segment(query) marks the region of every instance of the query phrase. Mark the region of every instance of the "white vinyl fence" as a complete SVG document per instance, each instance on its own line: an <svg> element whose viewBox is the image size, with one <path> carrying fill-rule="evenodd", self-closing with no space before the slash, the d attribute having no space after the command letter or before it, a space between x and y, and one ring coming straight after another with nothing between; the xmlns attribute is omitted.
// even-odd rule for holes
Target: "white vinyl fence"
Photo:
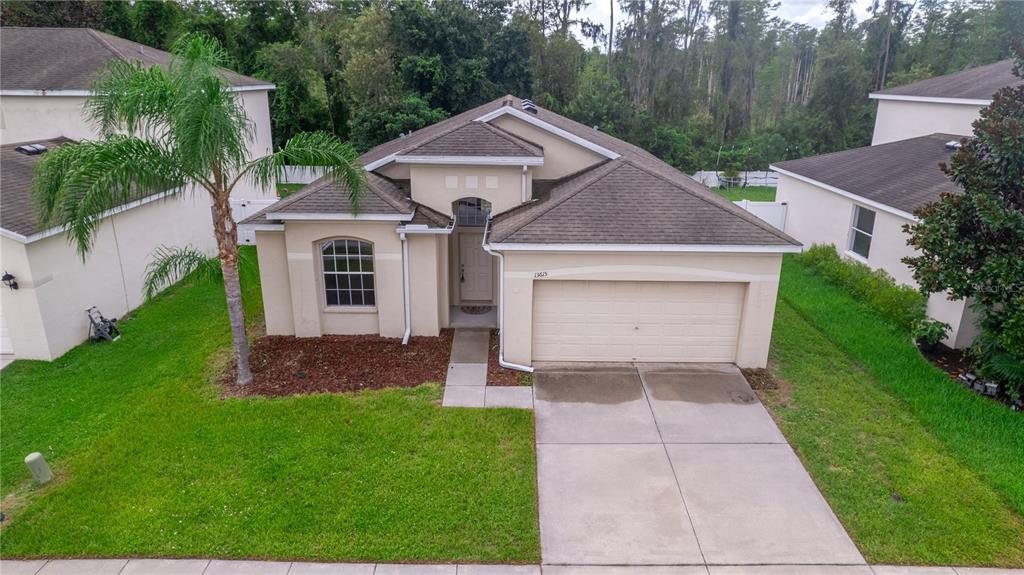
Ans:
<svg viewBox="0 0 1024 575"><path fill-rule="evenodd" d="M738 173L738 185L743 186L761 186L776 187L778 179L777 173L772 171L749 171ZM722 171L697 171L692 177L698 181L710 187L720 187Z"/></svg>
<svg viewBox="0 0 1024 575"><path fill-rule="evenodd" d="M787 216L788 206L785 202L766 202L746 200L735 201L735 204L780 230L784 230Z"/></svg>

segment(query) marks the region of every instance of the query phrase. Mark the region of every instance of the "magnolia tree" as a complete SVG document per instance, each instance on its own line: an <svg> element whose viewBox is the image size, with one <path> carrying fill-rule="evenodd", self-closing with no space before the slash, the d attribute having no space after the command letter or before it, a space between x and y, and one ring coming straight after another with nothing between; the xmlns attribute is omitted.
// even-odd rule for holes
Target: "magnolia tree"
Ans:
<svg viewBox="0 0 1024 575"><path fill-rule="evenodd" d="M365 187L365 173L353 148L330 133L297 134L275 153L253 159L247 157L247 145L254 136L254 127L240 101L222 76L226 58L218 42L204 35L192 34L181 37L172 48L173 58L166 68L115 60L95 84L85 110L98 127L102 139L62 145L44 155L37 165L34 186L43 221L65 227L69 238L83 258L90 252L105 211L145 195L161 192L173 194L205 192L212 203L213 231L217 245L218 276L223 279L240 384L250 383L249 354L239 277L237 228L231 212L230 195L239 183L246 180L261 188L273 188L286 165L323 167L327 177L344 182L355 210ZM210 260L193 248L159 249L147 279L147 293L201 268L209 274Z"/></svg>
<svg viewBox="0 0 1024 575"><path fill-rule="evenodd" d="M1023 83L1001 89L973 124L973 138L964 139L961 147L942 168L962 189L962 193L950 194L916 212L920 222L905 227L910 235L908 243L918 249L918 255L904 258L924 292L949 291L955 299L971 298L980 317L981 335L975 343L974 352L984 372L1005 381L1017 397L1024 393L1024 87ZM1014 74L1024 80L1024 47L1018 46Z"/></svg>

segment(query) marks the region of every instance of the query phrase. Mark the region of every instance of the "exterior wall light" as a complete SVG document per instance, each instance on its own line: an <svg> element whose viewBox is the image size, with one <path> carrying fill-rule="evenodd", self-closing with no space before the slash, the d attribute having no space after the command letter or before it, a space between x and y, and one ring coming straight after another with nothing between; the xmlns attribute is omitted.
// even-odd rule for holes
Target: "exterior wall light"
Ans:
<svg viewBox="0 0 1024 575"><path fill-rule="evenodd" d="M8 287L13 290L18 290L18 284L15 278L15 276L6 271L5 271L0 280Z"/></svg>

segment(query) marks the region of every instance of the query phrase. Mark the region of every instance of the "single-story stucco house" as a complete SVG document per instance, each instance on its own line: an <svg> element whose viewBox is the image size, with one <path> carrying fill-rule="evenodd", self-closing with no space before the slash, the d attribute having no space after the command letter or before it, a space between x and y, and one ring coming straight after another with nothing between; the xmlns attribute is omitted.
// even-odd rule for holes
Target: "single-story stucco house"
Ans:
<svg viewBox="0 0 1024 575"><path fill-rule="evenodd" d="M215 250L210 205L206 194L186 194L168 199L159 193L119 207L106 214L92 251L84 262L61 230L41 224L31 194L34 165L45 151L70 141L99 137L83 110L93 80L113 58L162 66L169 64L171 54L86 28L3 28L0 32L0 252L0 271L14 276L18 290L0 286L0 353L4 359L54 359L88 338L89 324L84 310L95 305L107 316L120 317L143 302L142 283L146 268L156 247L191 245L212 254ZM274 86L224 69L224 76L242 101L256 131L249 145L250 158L271 151L268 93ZM250 203L269 205L276 197L248 184L238 188L232 201L239 209Z"/></svg>
<svg viewBox="0 0 1024 575"><path fill-rule="evenodd" d="M379 146L361 156L370 186L358 212L353 212L342 185L321 179L242 222L255 231L268 333L312 337L327 334L379 334L387 337L436 336L441 328L458 325L466 311L494 308L501 335L501 363L526 370L540 362L730 362L746 367L763 367L767 362L782 254L800 250L799 243L639 148L513 96L507 96Z"/></svg>
<svg viewBox="0 0 1024 575"><path fill-rule="evenodd" d="M914 254L902 226L917 221L914 211L939 199L942 192L957 193L960 189L939 169L939 163L948 162L963 137L972 135L971 124L1000 88L1022 82L1012 74L1012 60L1008 60L871 94L879 103L872 146L772 164L771 168L779 174L776 201L788 203L785 231L806 245L831 244L843 255L889 273L899 283L916 286L911 272L901 259ZM966 300L951 300L946 293L932 293L928 300L927 315L952 326L945 343L952 347L968 347L977 335L976 317Z"/></svg>

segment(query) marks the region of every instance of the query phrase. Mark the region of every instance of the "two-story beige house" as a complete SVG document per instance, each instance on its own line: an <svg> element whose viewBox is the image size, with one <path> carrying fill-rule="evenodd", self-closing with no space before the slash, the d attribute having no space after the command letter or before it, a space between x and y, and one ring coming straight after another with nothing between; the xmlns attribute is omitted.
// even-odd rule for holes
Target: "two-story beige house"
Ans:
<svg viewBox="0 0 1024 575"><path fill-rule="evenodd" d="M42 224L31 194L34 165L48 150L71 141L96 138L100 135L83 110L92 82L111 60L118 59L154 66L167 66L172 56L166 52L86 28L5 28L0 29L0 271L14 277L19 289L0 286L0 364L13 359L54 359L86 339L90 331L85 309L95 305L107 316L120 317L144 302L142 287L147 264L157 246L191 246L215 254L210 205L206 194L185 194L168 198L159 193L119 207L104 215L93 250L83 262L61 229ZM224 77L243 104L256 134L248 143L250 157L262 156L272 150L268 95L273 86L264 81L223 70ZM250 203L269 205L277 196L245 183L231 198L237 212L243 213Z"/></svg>
<svg viewBox="0 0 1024 575"><path fill-rule="evenodd" d="M378 334L392 338L437 334L441 328L461 325L468 312L492 310L501 334L501 361L505 366L529 369L538 362L615 362L619 361L730 362L753 368L766 365L782 254L799 250L799 243L639 148L510 95L506 96L372 149L361 157L368 174L369 191L355 213L341 185L322 179L242 222L255 231L268 333L309 337L325 334Z"/></svg>
<svg viewBox="0 0 1024 575"><path fill-rule="evenodd" d="M972 135L972 123L1000 88L1022 83L1012 72L1013 60L1004 61L877 92L869 96L879 102L872 146L777 163L770 167L779 174L776 201L788 203L785 231L808 246L814 244L833 244L842 255L890 273L899 283L915 286L912 272L901 260L914 254L902 226L917 221L916 210L939 199L942 193L960 191L940 169L938 164L947 162L963 138ZM945 343L952 347L968 347L978 333L969 300L951 300L946 293L932 293L927 302L928 315L952 326Z"/></svg>

